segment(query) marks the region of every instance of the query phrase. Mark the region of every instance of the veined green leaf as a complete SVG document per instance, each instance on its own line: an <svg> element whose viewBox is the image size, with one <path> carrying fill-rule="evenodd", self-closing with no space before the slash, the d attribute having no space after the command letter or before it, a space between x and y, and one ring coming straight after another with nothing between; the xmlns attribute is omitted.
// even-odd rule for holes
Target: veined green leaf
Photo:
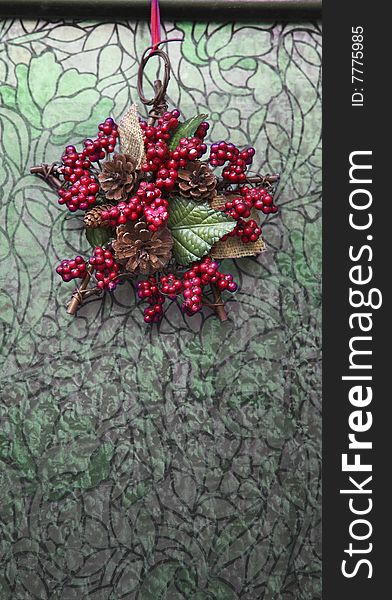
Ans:
<svg viewBox="0 0 392 600"><path fill-rule="evenodd" d="M208 253L213 244L226 234L231 232L234 228L236 224L234 220L223 212L213 209L207 204L199 203L179 197L176 197L170 201L170 216L168 222L174 241L173 253L177 261L181 264L186 265L193 261L201 258Z"/></svg>
<svg viewBox="0 0 392 600"><path fill-rule="evenodd" d="M180 124L174 133L168 144L170 151L174 151L178 144L181 138L193 136L199 126L208 116L207 114L200 114L193 117Z"/></svg>

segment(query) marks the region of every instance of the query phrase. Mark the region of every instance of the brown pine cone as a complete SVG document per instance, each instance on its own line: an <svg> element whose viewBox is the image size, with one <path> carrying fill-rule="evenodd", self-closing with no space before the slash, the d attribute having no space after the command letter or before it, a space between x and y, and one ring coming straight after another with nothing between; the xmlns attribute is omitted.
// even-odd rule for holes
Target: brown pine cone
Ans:
<svg viewBox="0 0 392 600"><path fill-rule="evenodd" d="M193 199L195 201L204 201L213 197L216 193L216 188L217 180L214 174L210 169L208 165L199 161L192 162L189 162L186 169L180 169L178 172L178 178L177 183L180 194L185 197Z"/></svg>
<svg viewBox="0 0 392 600"><path fill-rule="evenodd" d="M103 204L105 205L100 205L93 207L86 212L84 218L84 223L86 227L92 228L96 228L101 226L105 223L102 218L102 211L109 210L114 206L110 204Z"/></svg>
<svg viewBox="0 0 392 600"><path fill-rule="evenodd" d="M102 189L109 200L114 200L118 201L126 198L132 191L135 185L136 178L135 163L131 156L127 154L115 154L113 160L103 163L102 170L98 176L99 181Z"/></svg>
<svg viewBox="0 0 392 600"><path fill-rule="evenodd" d="M129 221L125 224L117 227L117 238L112 244L115 254L115 259L119 262L125 265L125 269L130 272L135 274L150 275L164 268L170 260L172 253L173 240L169 229L165 227L153 232L149 230L146 223L143 219L136 222Z"/></svg>

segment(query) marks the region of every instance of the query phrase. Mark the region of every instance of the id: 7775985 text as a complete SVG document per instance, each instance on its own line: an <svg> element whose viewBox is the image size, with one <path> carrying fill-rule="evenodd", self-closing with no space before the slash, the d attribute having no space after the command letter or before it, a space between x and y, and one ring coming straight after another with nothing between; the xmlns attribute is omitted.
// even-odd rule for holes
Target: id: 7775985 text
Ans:
<svg viewBox="0 0 392 600"><path fill-rule="evenodd" d="M364 65L363 59L364 55L364 47L363 42L364 38L363 34L364 30L362 26L354 26L351 31L351 77L354 88L352 95L352 106L358 107L363 106L364 99L363 88L364 79L363 78L364 73L363 69Z"/></svg>

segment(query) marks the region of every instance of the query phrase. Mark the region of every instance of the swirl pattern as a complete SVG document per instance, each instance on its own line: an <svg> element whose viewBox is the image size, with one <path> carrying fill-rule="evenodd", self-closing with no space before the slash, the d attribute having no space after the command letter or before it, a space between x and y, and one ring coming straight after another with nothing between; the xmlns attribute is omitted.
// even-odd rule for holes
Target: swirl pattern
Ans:
<svg viewBox="0 0 392 600"><path fill-rule="evenodd" d="M57 160L65 143L82 141L109 112L118 117L137 98L136 77L139 60L150 38L145 22L125 22L4 20L0 22L0 90L1 284L2 398L0 404L0 599L101 600L311 600L320 598L321 294L321 121L320 90L321 33L319 24L168 23L166 37L184 37L183 44L170 44L173 72L169 88L170 101L188 117L197 112L207 112L213 125L209 140L230 139L237 145L251 144L256 147L259 172L281 172L277 202L282 209L263 227L268 250L258 257L227 262L241 290L229 301L230 321L222 326L208 310L188 320L173 305L158 328L143 325L142 307L128 283L102 301L92 297L74 319L65 314L64 305L72 290L61 284L52 267L63 257L89 251L78 217L66 215L48 186L28 174L29 165ZM156 66L151 64L149 74L151 84Z"/></svg>

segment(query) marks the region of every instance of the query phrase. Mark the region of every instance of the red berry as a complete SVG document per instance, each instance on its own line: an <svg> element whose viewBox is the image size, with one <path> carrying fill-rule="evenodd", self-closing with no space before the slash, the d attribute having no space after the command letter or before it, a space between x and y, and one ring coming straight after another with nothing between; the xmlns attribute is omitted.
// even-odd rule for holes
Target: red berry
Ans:
<svg viewBox="0 0 392 600"><path fill-rule="evenodd" d="M83 278L86 272L86 263L81 256L74 257L76 258L71 260L65 259L61 261L60 265L56 268L56 272L62 277L63 281L67 282L77 278Z"/></svg>
<svg viewBox="0 0 392 600"><path fill-rule="evenodd" d="M146 280L139 282L137 287L139 299L146 300L150 306L144 309L144 320L148 323L158 323L161 319L163 314L163 310L162 306L165 301L165 297L158 288L156 279L153 276ZM167 285L167 281L166 284L164 276L161 280L161 283L163 279L163 285ZM168 282L170 280L166 278Z"/></svg>
<svg viewBox="0 0 392 600"><path fill-rule="evenodd" d="M120 281L118 277L118 272L120 269L120 265L115 261L114 256L111 250L105 250L100 247L95 247L93 255L89 260L89 263L94 267L95 275L99 289L113 291L117 286Z"/></svg>

